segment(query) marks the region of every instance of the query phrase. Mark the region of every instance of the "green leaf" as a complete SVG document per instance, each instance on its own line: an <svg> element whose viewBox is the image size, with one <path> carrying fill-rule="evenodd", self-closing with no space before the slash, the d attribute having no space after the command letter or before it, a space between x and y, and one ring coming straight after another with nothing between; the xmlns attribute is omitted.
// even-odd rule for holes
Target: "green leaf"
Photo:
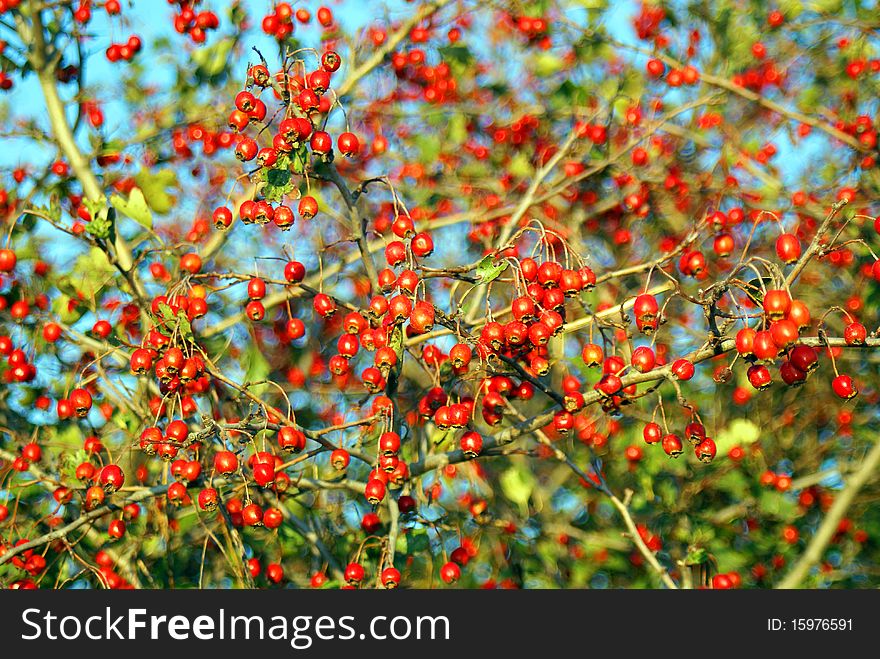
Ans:
<svg viewBox="0 0 880 659"><path fill-rule="evenodd" d="M261 190L266 201L277 202L281 201L282 197L292 193L295 187L292 177L291 168L296 171L302 172L305 145L301 145L300 149L291 156L284 154L280 156L272 168L262 168L261 173L261 179L266 182L266 186Z"/></svg>
<svg viewBox="0 0 880 659"><path fill-rule="evenodd" d="M131 191L127 200L119 195L112 195L110 199L110 204L121 213L129 217L150 230L153 225L152 213L147 203L144 195L141 189L134 187Z"/></svg>
<svg viewBox="0 0 880 659"><path fill-rule="evenodd" d="M79 293L86 302L92 299L104 286L109 281L115 276L116 272L108 261L106 254L97 247L93 247L88 253L78 256L70 273L56 280L57 287L70 297L75 297Z"/></svg>
<svg viewBox="0 0 880 659"><path fill-rule="evenodd" d="M760 435L760 430L756 424L750 420L741 418L731 421L725 429L719 431L715 439L716 443L716 448L719 455L726 454L729 450L735 446L745 446L753 443L757 441Z"/></svg>
<svg viewBox="0 0 880 659"><path fill-rule="evenodd" d="M481 260L477 266L476 275L479 283L488 283L499 277L507 268L509 264L506 260L496 261L495 255L489 254Z"/></svg>
<svg viewBox="0 0 880 659"><path fill-rule="evenodd" d="M523 515L528 515L528 503L530 499L536 483L534 476L524 466L513 466L503 473L499 480L502 490L508 499L519 507Z"/></svg>
<svg viewBox="0 0 880 659"><path fill-rule="evenodd" d="M57 316L62 322L68 325L75 323L82 316L85 309L77 305L71 305L73 297L69 295L63 294L53 300L52 305L53 314Z"/></svg>
<svg viewBox="0 0 880 659"><path fill-rule="evenodd" d="M394 351L397 357L397 361L392 372L398 377L402 369L404 358L404 334L401 323L394 326L394 327L389 338L388 344Z"/></svg>
<svg viewBox="0 0 880 659"><path fill-rule="evenodd" d="M189 320L185 311L179 310L177 315L178 327L184 339L193 342L194 341L194 337L190 321Z"/></svg>
<svg viewBox="0 0 880 659"><path fill-rule="evenodd" d="M474 61L474 57L467 46L461 45L451 45L438 48L438 51L443 60L454 62L465 65L469 65Z"/></svg>
<svg viewBox="0 0 880 659"><path fill-rule="evenodd" d="M766 514L775 516L783 520L789 520L793 518L797 510L797 504L791 499L785 495L774 490L766 490L759 496L759 509Z"/></svg>
<svg viewBox="0 0 880 659"><path fill-rule="evenodd" d="M99 239L108 239L111 234L111 223L108 218L100 216L96 217L85 226L88 233Z"/></svg>
<svg viewBox="0 0 880 659"><path fill-rule="evenodd" d="M99 217L107 207L107 198L102 195L99 199L95 200L84 198L82 203L89 212L90 216L94 219Z"/></svg>
<svg viewBox="0 0 880 659"><path fill-rule="evenodd" d="M456 113L449 118L447 133L447 143L452 146L457 146L462 144L466 141L468 136L467 125L467 119L464 114Z"/></svg>
<svg viewBox="0 0 880 659"><path fill-rule="evenodd" d="M534 65L536 74L541 77L548 77L560 71L564 65L564 61L558 56L549 52L544 52L537 55L534 60Z"/></svg>
<svg viewBox="0 0 880 659"><path fill-rule="evenodd" d="M197 66L196 74L208 78L212 78L222 73L226 68L230 54L235 43L235 39L228 37L209 46L203 47L196 50L192 53L192 60Z"/></svg>
<svg viewBox="0 0 880 659"><path fill-rule="evenodd" d="M169 169L155 170L140 170L134 177L136 183L143 193L146 202L152 211L160 215L167 214L173 207L175 200L168 191L177 187L177 177L174 171Z"/></svg>
<svg viewBox="0 0 880 659"><path fill-rule="evenodd" d="M508 165L508 171L514 176L521 178L525 178L531 176L533 172L533 168L526 154L522 152L517 152L511 159Z"/></svg>
<svg viewBox="0 0 880 659"><path fill-rule="evenodd" d="M414 142L419 151L419 161L426 164L435 163L442 149L442 145L440 137L434 134L430 135L424 134L415 135Z"/></svg>
<svg viewBox="0 0 880 659"><path fill-rule="evenodd" d="M281 169L271 169L267 171L266 180L269 185L279 187L287 185L290 182L291 174L289 170Z"/></svg>
<svg viewBox="0 0 880 659"><path fill-rule="evenodd" d="M271 371L271 366L260 349L256 344L252 344L248 349L244 356L243 362L247 367L244 380L249 383L265 380ZM264 384L256 387L249 388L254 394L258 395L268 386Z"/></svg>
<svg viewBox="0 0 880 659"><path fill-rule="evenodd" d="M159 303L158 307L161 315L163 319L167 321L172 320L175 316L174 312L168 304L164 303Z"/></svg>
<svg viewBox="0 0 880 659"><path fill-rule="evenodd" d="M703 548L697 548L689 552L685 560L685 565L699 565L708 561L708 552Z"/></svg>

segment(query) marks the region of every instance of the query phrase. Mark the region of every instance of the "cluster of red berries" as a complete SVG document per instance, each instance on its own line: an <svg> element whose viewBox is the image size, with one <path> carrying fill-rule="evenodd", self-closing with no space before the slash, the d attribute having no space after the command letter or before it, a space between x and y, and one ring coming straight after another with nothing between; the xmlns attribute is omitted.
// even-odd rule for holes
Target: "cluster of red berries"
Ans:
<svg viewBox="0 0 880 659"><path fill-rule="evenodd" d="M0 335L0 356L5 357L7 366L3 373L3 378L5 382L10 383L14 382L23 383L30 382L34 380L37 374L37 369L36 365L28 360L27 353L20 348L15 347L11 338L5 335Z"/></svg>
<svg viewBox="0 0 880 659"><path fill-rule="evenodd" d="M426 102L440 104L452 102L457 98L458 83L453 76L451 66L443 60L433 67L427 64L425 51L419 48L412 48L407 52L397 51L391 54L391 62L394 72L400 80L410 82L418 90L412 95L419 94Z"/></svg>
<svg viewBox="0 0 880 659"><path fill-rule="evenodd" d="M133 351L130 358L131 371L138 376L152 371L157 379L161 394L180 393L200 393L207 390L208 384L203 360L192 341L191 329L187 330L181 325L185 322L186 326L207 313L208 307L206 300L202 297L174 294L156 296L151 303L153 326L148 329L142 346Z"/></svg>
<svg viewBox="0 0 880 659"><path fill-rule="evenodd" d="M141 50L142 46L141 39L136 35L131 35L126 43L116 44L111 44L106 50L106 59L111 62L116 62L120 60L129 61Z"/></svg>
<svg viewBox="0 0 880 659"><path fill-rule="evenodd" d="M696 456L700 461L708 463L715 459L717 449L714 440L706 435L706 430L702 423L693 421L685 427L684 436L693 448ZM659 443L666 454L673 458L680 456L683 452L683 443L681 438L678 434L664 431L658 423L651 421L643 427L643 440L650 445Z"/></svg>
<svg viewBox="0 0 880 659"><path fill-rule="evenodd" d="M191 124L184 130L173 130L171 144L177 156L186 161L194 157L192 146L196 143L200 143L202 155L211 156L221 149L228 149L235 145L236 137L233 133L224 130L216 131L208 128L201 124Z"/></svg>
<svg viewBox="0 0 880 659"><path fill-rule="evenodd" d="M519 33L526 37L529 43L537 44L543 50L547 50L553 45L549 34L549 24L547 19L541 16L524 16L512 17L510 19Z"/></svg>
<svg viewBox="0 0 880 659"><path fill-rule="evenodd" d="M202 43L206 40L208 31L219 28L219 20L216 14L209 10L196 12L195 8L201 0L168 0L169 4L178 6L173 22L174 28L179 34L187 34L194 43Z"/></svg>
<svg viewBox="0 0 880 659"><path fill-rule="evenodd" d="M751 362L747 375L750 383L756 389L764 389L772 385L772 376L767 365L784 355L786 359L780 365L779 374L784 383L790 386L802 385L819 364L819 352L811 346L797 343L801 331L810 326L811 318L807 307L801 300L793 299L786 289L770 289L763 294L763 305L764 316L761 323L762 329L747 327L740 329L736 336L736 349L740 356ZM858 390L850 375L836 373L835 377L832 382L832 388L836 395L844 399L850 399L857 395ZM862 345L867 338L866 328L860 323L851 320L845 330L844 337L848 345Z"/></svg>
<svg viewBox="0 0 880 659"><path fill-rule="evenodd" d="M281 41L289 37L294 31L294 17L300 24L309 24L311 20L311 14L308 9L302 7L294 11L291 5L285 1L275 5L272 12L264 16L261 22L263 32ZM330 9L322 6L317 11L316 16L319 23L325 27L331 27L333 23L333 15Z"/></svg>
<svg viewBox="0 0 880 659"><path fill-rule="evenodd" d="M235 96L236 109L229 115L229 126L240 134L235 153L241 162L256 161L265 182L264 194L267 198L245 200L238 209L241 222L263 224L271 222L283 230L291 228L296 218L293 209L283 202L284 197L296 194L292 177L308 166L307 160L309 152L320 161L328 162L333 160L333 139L328 132L315 129L321 118L330 110L330 99L326 93L330 88L331 74L340 68L341 60L335 52L327 51L322 55L320 67L305 75L288 75L284 71L273 77L263 63L249 69L247 87ZM267 106L260 96L268 88L273 88L276 98L281 98L285 108L284 116L269 145L261 147L255 138L243 135L250 124L262 124L267 115ZM356 135L347 131L337 135L337 147L342 156L355 157L360 151L360 142ZM302 219L309 220L319 212L316 198L307 194L299 197L297 212ZM213 212L214 225L219 229L227 229L233 221L232 211L222 205Z"/></svg>

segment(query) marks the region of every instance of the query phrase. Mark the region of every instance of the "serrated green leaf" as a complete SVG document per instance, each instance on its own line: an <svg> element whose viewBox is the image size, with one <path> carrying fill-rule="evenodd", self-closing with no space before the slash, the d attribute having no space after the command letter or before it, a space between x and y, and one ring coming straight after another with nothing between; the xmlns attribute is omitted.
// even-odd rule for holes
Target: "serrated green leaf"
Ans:
<svg viewBox="0 0 880 659"><path fill-rule="evenodd" d="M184 339L190 341L194 341L194 337L191 325L186 313L182 310L179 310L177 315L178 327Z"/></svg>
<svg viewBox="0 0 880 659"><path fill-rule="evenodd" d="M291 174L289 170L283 169L269 169L266 174L266 180L269 185L279 187L287 185L291 179Z"/></svg>
<svg viewBox="0 0 880 659"><path fill-rule="evenodd" d="M479 283L488 283L498 278L507 268L509 264L506 260L496 261L495 255L489 254L480 261L476 269L476 276Z"/></svg>
<svg viewBox="0 0 880 659"><path fill-rule="evenodd" d="M169 305L165 303L159 303L158 307L161 315L164 320L169 321L174 319L175 315L173 311Z"/></svg>
<svg viewBox="0 0 880 659"><path fill-rule="evenodd" d="M112 195L110 199L110 204L121 213L129 217L150 230L153 225L152 213L147 203L144 195L141 189L134 187L131 191L127 200L119 195Z"/></svg>

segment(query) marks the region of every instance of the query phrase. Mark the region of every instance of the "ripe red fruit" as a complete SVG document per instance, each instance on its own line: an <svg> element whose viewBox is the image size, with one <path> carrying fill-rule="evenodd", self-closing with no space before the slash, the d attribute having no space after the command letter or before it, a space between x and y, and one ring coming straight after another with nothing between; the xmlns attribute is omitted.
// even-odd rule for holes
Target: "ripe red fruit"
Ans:
<svg viewBox="0 0 880 659"><path fill-rule="evenodd" d="M105 492L103 488L95 484L87 489L84 496L84 506L86 510L93 510L102 504L105 499Z"/></svg>
<svg viewBox="0 0 880 659"><path fill-rule="evenodd" d="M695 446L695 452L699 461L706 463L711 462L715 458L717 449L714 440L707 437Z"/></svg>
<svg viewBox="0 0 880 659"><path fill-rule="evenodd" d="M336 312L337 308L336 302L329 296L320 292L314 297L313 306L316 312L321 316L325 318L328 318Z"/></svg>
<svg viewBox="0 0 880 659"><path fill-rule="evenodd" d="M654 422L649 422L643 429L643 439L648 444L654 444L660 442L662 439L663 433L660 425Z"/></svg>
<svg viewBox="0 0 880 659"><path fill-rule="evenodd" d="M780 349L775 342L770 331L765 330L756 333L753 342L753 353L756 358L763 361L767 361L775 359L780 354Z"/></svg>
<svg viewBox="0 0 880 659"><path fill-rule="evenodd" d="M68 399L78 417L82 418L87 416L92 406L92 398L90 394L86 389L78 388L70 392Z"/></svg>
<svg viewBox="0 0 880 659"><path fill-rule="evenodd" d="M691 379L695 372L694 364L685 358L681 358L672 363L672 373L677 379L685 381Z"/></svg>
<svg viewBox="0 0 880 659"><path fill-rule="evenodd" d="M266 510L263 514L262 521L264 526L269 529L275 529L281 526L283 522L283 512L277 508L271 507Z"/></svg>
<svg viewBox="0 0 880 659"><path fill-rule="evenodd" d="M401 443L400 436L395 432L389 431L382 434L379 439L378 446L379 452L384 455L396 455L399 451Z"/></svg>
<svg viewBox="0 0 880 659"><path fill-rule="evenodd" d="M329 27L333 22L333 16L332 12L329 8L322 6L317 11L316 16L318 21L321 25L325 27Z"/></svg>
<svg viewBox="0 0 880 659"><path fill-rule="evenodd" d="M833 379L832 384L832 388L835 394L839 397L846 400L853 398L858 394L858 390L854 381L849 375L844 374L840 374Z"/></svg>
<svg viewBox="0 0 880 659"><path fill-rule="evenodd" d="M792 350L789 356L789 359L793 366L806 373L812 372L818 365L818 353L813 347L804 345L797 345Z"/></svg>
<svg viewBox="0 0 880 659"><path fill-rule="evenodd" d="M342 132L337 139L337 146L340 152L345 156L349 157L356 156L360 150L360 142L356 135L350 132Z"/></svg>
<svg viewBox="0 0 880 659"><path fill-rule="evenodd" d="M344 578L346 582L353 585L357 585L364 579L365 573L363 566L354 562L347 565L344 572Z"/></svg>
<svg viewBox="0 0 880 659"><path fill-rule="evenodd" d="M634 368L641 373L645 373L653 369L656 363L656 357L653 350L647 346L639 346L633 352L631 358L631 363Z"/></svg>
<svg viewBox="0 0 880 659"><path fill-rule="evenodd" d="M647 62L646 69L649 76L653 78L658 78L662 76L665 71L665 66L661 60L653 58Z"/></svg>
<svg viewBox="0 0 880 659"><path fill-rule="evenodd" d="M385 485L380 479L373 478L366 483L364 495L367 501L372 505L376 505L384 499L386 491Z"/></svg>
<svg viewBox="0 0 880 659"><path fill-rule="evenodd" d="M14 251L10 249L5 248L0 250L0 272L12 272L17 262L17 257Z"/></svg>
<svg viewBox="0 0 880 659"><path fill-rule="evenodd" d="M306 444L306 438L303 432L291 426L282 426L278 432L278 443L281 450L290 453L297 453L303 450Z"/></svg>
<svg viewBox="0 0 880 659"><path fill-rule="evenodd" d="M306 273L304 265L300 262L296 261L290 261L285 265L284 274L286 281L293 283L299 283L303 281Z"/></svg>
<svg viewBox="0 0 880 659"><path fill-rule="evenodd" d="M662 447L665 453L671 457L678 457L683 451L683 447L681 439L676 435L671 433L666 435L662 438Z"/></svg>
<svg viewBox="0 0 880 659"><path fill-rule="evenodd" d="M263 510L257 503L250 503L243 508L241 512L243 523L247 526L258 526L262 525L263 515Z"/></svg>
<svg viewBox="0 0 880 659"><path fill-rule="evenodd" d="M101 486L109 493L116 492L124 484L125 478L122 470L118 465L112 464L102 468L99 475L99 481Z"/></svg>
<svg viewBox="0 0 880 659"><path fill-rule="evenodd" d="M848 324L844 332L844 338L847 345L864 345L867 338L867 331L864 325L858 322L853 322Z"/></svg>
<svg viewBox="0 0 880 659"><path fill-rule="evenodd" d="M770 321L775 321L784 318L791 306L791 298L789 294L786 290L776 289L771 289L766 292L763 299L763 309Z"/></svg>
<svg viewBox="0 0 880 659"><path fill-rule="evenodd" d="M781 235L777 238L775 247L777 256L783 263L788 264L796 262L801 257L801 247L799 239L795 235L786 233Z"/></svg>
<svg viewBox="0 0 880 659"><path fill-rule="evenodd" d="M332 149L332 138L326 131L317 131L312 134L310 141L310 146L315 153L321 155L327 155Z"/></svg>
<svg viewBox="0 0 880 659"><path fill-rule="evenodd" d="M790 361L784 361L780 367L780 376L785 383L790 386L796 386L802 384L806 381L807 374L796 366Z"/></svg>
<svg viewBox="0 0 880 659"><path fill-rule="evenodd" d="M483 440L479 433L472 431L468 431L460 438L460 447L465 456L470 459L477 457L481 453L483 445Z"/></svg>
<svg viewBox="0 0 880 659"><path fill-rule="evenodd" d="M582 359L587 367L593 367L597 366L603 362L604 356L602 348L596 344L590 343L583 346L582 353L581 352Z"/></svg>
<svg viewBox="0 0 880 659"><path fill-rule="evenodd" d="M396 588L399 584L401 579L401 574L395 567L388 567L383 570L381 574L381 580L384 586L388 589Z"/></svg>
<svg viewBox="0 0 880 659"><path fill-rule="evenodd" d="M341 62L340 56L335 51L326 51L321 58L321 64L323 69L331 73L339 69Z"/></svg>
<svg viewBox="0 0 880 659"><path fill-rule="evenodd" d="M336 470L341 471L345 470L348 466L350 462L350 454L344 449L335 449L331 454L330 459L330 463Z"/></svg>
<svg viewBox="0 0 880 659"><path fill-rule="evenodd" d="M423 232L415 235L411 240L410 247L414 255L421 258L428 256L434 251L434 244L432 238L428 233Z"/></svg>
<svg viewBox="0 0 880 659"><path fill-rule="evenodd" d="M120 519L115 519L110 522L108 526L108 533L109 537L114 539L118 539L122 538L125 534L126 530L126 526L124 521Z"/></svg>
<svg viewBox="0 0 880 659"><path fill-rule="evenodd" d="M717 256L724 258L730 255L733 251L735 247L735 242L733 236L728 233L721 233L716 236L713 245L713 249Z"/></svg>
<svg viewBox="0 0 880 659"><path fill-rule="evenodd" d="M798 337L798 331L795 323L787 319L782 319L771 324L770 330L771 338L776 345L783 350L786 350L794 344Z"/></svg>
<svg viewBox="0 0 880 659"><path fill-rule="evenodd" d="M458 581L461 576L461 571L459 565L451 561L446 563L441 567L440 574L441 579L446 583L451 585Z"/></svg>
<svg viewBox="0 0 880 659"><path fill-rule="evenodd" d="M237 456L230 451L217 451L214 456L214 467L218 474L227 475L233 473L238 469L239 463Z"/></svg>
<svg viewBox="0 0 880 659"><path fill-rule="evenodd" d="M198 494L198 504L201 509L209 512L214 510L218 507L219 501L219 496L217 490L213 488L205 488Z"/></svg>
<svg viewBox="0 0 880 659"><path fill-rule="evenodd" d="M277 563L271 563L267 566L266 573L267 579L273 583L277 584L284 580L284 572L282 566ZM276 528L276 526L271 526L267 523L267 528ZM265 522L265 516L264 518L264 524ZM280 516L280 511L278 513Z"/></svg>
<svg viewBox="0 0 880 659"><path fill-rule="evenodd" d="M754 350L754 341L757 333L754 329L747 327L738 330L735 340L735 343L737 351L741 356L748 356L753 354Z"/></svg>
<svg viewBox="0 0 880 659"><path fill-rule="evenodd" d="M762 390L767 388L773 383L769 369L764 364L754 364L747 371L747 376L751 385L758 390Z"/></svg>

